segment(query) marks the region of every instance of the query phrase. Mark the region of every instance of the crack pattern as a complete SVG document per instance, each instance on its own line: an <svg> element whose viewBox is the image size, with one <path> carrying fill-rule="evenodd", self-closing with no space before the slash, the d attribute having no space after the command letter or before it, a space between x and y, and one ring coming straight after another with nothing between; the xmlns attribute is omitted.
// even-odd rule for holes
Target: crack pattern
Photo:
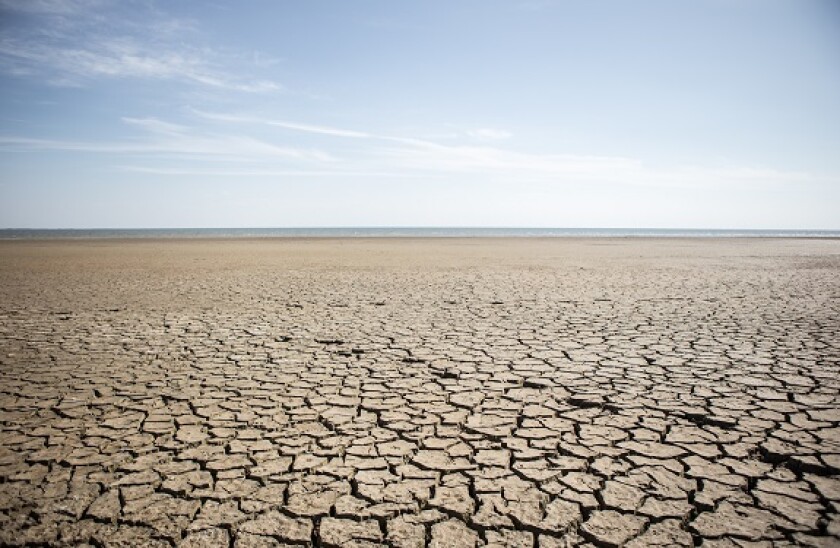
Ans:
<svg viewBox="0 0 840 548"><path fill-rule="evenodd" d="M42 261L34 244L0 245L0 545L288 546L742 546L752 543L827 546L840 544L840 256L837 242L605 242L610 246L568 241L521 244L481 241L444 265L380 258L381 248L452 254L461 243L349 243L361 262L339 267L313 260L337 249L335 243L136 244L129 250L109 245L54 244L52 263Z"/></svg>

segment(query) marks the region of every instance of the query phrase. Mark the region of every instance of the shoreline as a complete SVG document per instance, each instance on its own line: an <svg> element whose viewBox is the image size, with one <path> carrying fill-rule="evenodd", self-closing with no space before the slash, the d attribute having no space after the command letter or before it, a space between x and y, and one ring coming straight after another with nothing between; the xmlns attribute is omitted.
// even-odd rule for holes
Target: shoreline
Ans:
<svg viewBox="0 0 840 548"><path fill-rule="evenodd" d="M548 239L637 238L643 239L674 238L711 239L748 238L787 238L832 239L840 238L840 230L804 229L719 229L675 228L671 229L653 228L547 228L521 227L306 227L264 228L244 227L240 228L190 228L122 229L99 228L91 229L24 229L12 228L0 229L0 241L17 240L155 239L167 240L172 239L348 239L495 239L502 238L523 239L544 238Z"/></svg>
<svg viewBox="0 0 840 548"><path fill-rule="evenodd" d="M607 240L628 241L769 241L835 241L840 240L840 234L823 236L803 235L680 235L564 235L560 236L530 235L517 236L511 235L464 236L460 235L446 236L419 236L415 235L377 236L360 235L352 236L324 236L320 235L286 236L275 235L265 236L252 235L240 236L197 235L193 236L80 236L50 237L0 237L0 243L53 242L118 242L122 243L135 242L247 242L260 241L293 242L316 241L326 242L355 241L579 241L603 241Z"/></svg>

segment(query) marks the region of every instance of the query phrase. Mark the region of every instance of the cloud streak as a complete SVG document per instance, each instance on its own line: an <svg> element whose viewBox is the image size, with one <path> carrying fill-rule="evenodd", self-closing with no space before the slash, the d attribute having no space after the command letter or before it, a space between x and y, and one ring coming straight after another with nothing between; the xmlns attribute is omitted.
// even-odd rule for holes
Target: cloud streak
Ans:
<svg viewBox="0 0 840 548"><path fill-rule="evenodd" d="M251 117L228 114L213 113L192 109L193 113L205 119L216 121L249 124L260 124L309 133L339 137L359 138L363 139L372 138L378 138L374 134L352 130L342 129L331 127L285 121L260 119L255 117Z"/></svg>
<svg viewBox="0 0 840 548"><path fill-rule="evenodd" d="M63 86L83 86L91 81L104 78L123 79L127 78L178 82L206 88L253 93L283 92L284 86L272 80L250 77L233 67L259 63L249 63L255 55L224 53L213 48L191 45L184 40L192 23L162 17L151 10L133 14L116 13L107 2L74 2L44 1L31 3L6 1L0 4L1 15L11 18L24 16L35 21L19 26L8 24L0 41L0 69L15 76L42 79L49 84ZM133 18L151 21L141 27L125 21ZM125 4L116 5L127 9Z"/></svg>
<svg viewBox="0 0 840 548"><path fill-rule="evenodd" d="M511 133L503 130L488 128L479 128L477 129L467 131L467 135L478 140L503 140L512 137Z"/></svg>
<svg viewBox="0 0 840 548"><path fill-rule="evenodd" d="M334 158L322 150L278 145L251 137L227 133L223 134L202 132L196 129L151 118L123 118L124 122L141 130L143 135L131 141L109 142L40 139L14 136L0 136L0 147L6 150L48 150L116 154L152 155L172 157L200 157L206 160L221 161L266 161L291 160L317 164L333 162Z"/></svg>
<svg viewBox="0 0 840 548"><path fill-rule="evenodd" d="M157 158L148 165L119 166L121 170L164 176L260 177L310 177L433 178L455 175L473 180L534 182L557 185L610 185L665 188L766 188L772 186L819 182L824 179L809 173L779 170L762 167L737 166L724 168L695 166L658 167L648 165L640 159L614 156L534 153L496 146L477 146L470 144L443 144L433 141L323 125L241 115L190 110L199 119L222 125L199 128L154 118L124 117L122 122L140 132L134 139L117 142L98 142L40 139L12 136L0 137L0 150L53 150L135 156L139 158ZM318 148L301 148L295 134L318 136ZM248 135L248 127L283 130L262 139ZM168 159L168 165L160 165L160 158Z"/></svg>
<svg viewBox="0 0 840 548"><path fill-rule="evenodd" d="M38 14L61 15L75 14L101 6L104 4L103 0L0 0L0 10L25 12Z"/></svg>
<svg viewBox="0 0 840 548"><path fill-rule="evenodd" d="M382 167L393 172L434 175L439 174L471 174L495 180L501 178L573 184L592 184L603 183L668 188L702 188L706 186L734 186L759 188L763 186L809 182L817 182L821 179L811 173L742 166L722 168L697 166L653 167L638 159L619 156L530 153L497 146L462 144L443 144L425 139L380 134L364 131L251 116L192 111L201 118L224 123L260 125L337 138L370 141L366 147L355 152L357 158L341 160L337 162ZM509 137L510 133L500 130L485 129L467 133L468 137L499 140Z"/></svg>
<svg viewBox="0 0 840 548"><path fill-rule="evenodd" d="M418 178L426 176L419 174L412 175L398 172L335 170L292 170L270 169L200 169L185 167L177 167L173 168L163 167L126 165L119 168L125 171L158 175L217 177L327 177L380 178L388 178L392 179L410 177Z"/></svg>

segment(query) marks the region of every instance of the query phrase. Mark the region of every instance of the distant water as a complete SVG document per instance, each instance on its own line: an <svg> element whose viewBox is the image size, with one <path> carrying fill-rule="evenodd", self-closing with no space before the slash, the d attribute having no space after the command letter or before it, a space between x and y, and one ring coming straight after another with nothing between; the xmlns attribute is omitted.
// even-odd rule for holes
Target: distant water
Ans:
<svg viewBox="0 0 840 548"><path fill-rule="evenodd" d="M502 237L730 237L777 237L840 238L840 230L792 230L688 229L567 228L408 227L319 227L313 228L172 228L150 229L0 229L0 239L82 239L105 238L220 238L279 237Z"/></svg>

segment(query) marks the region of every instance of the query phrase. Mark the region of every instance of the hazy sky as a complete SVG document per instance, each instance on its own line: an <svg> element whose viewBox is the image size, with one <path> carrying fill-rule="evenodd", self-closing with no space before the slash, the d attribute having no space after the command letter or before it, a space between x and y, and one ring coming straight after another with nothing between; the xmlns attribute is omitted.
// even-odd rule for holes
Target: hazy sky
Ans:
<svg viewBox="0 0 840 548"><path fill-rule="evenodd" d="M490 1L269 1L227 2L68 0L0 0L0 227L153 227L454 225L463 226L801 228L840 229L840 2L834 0Z"/></svg>

